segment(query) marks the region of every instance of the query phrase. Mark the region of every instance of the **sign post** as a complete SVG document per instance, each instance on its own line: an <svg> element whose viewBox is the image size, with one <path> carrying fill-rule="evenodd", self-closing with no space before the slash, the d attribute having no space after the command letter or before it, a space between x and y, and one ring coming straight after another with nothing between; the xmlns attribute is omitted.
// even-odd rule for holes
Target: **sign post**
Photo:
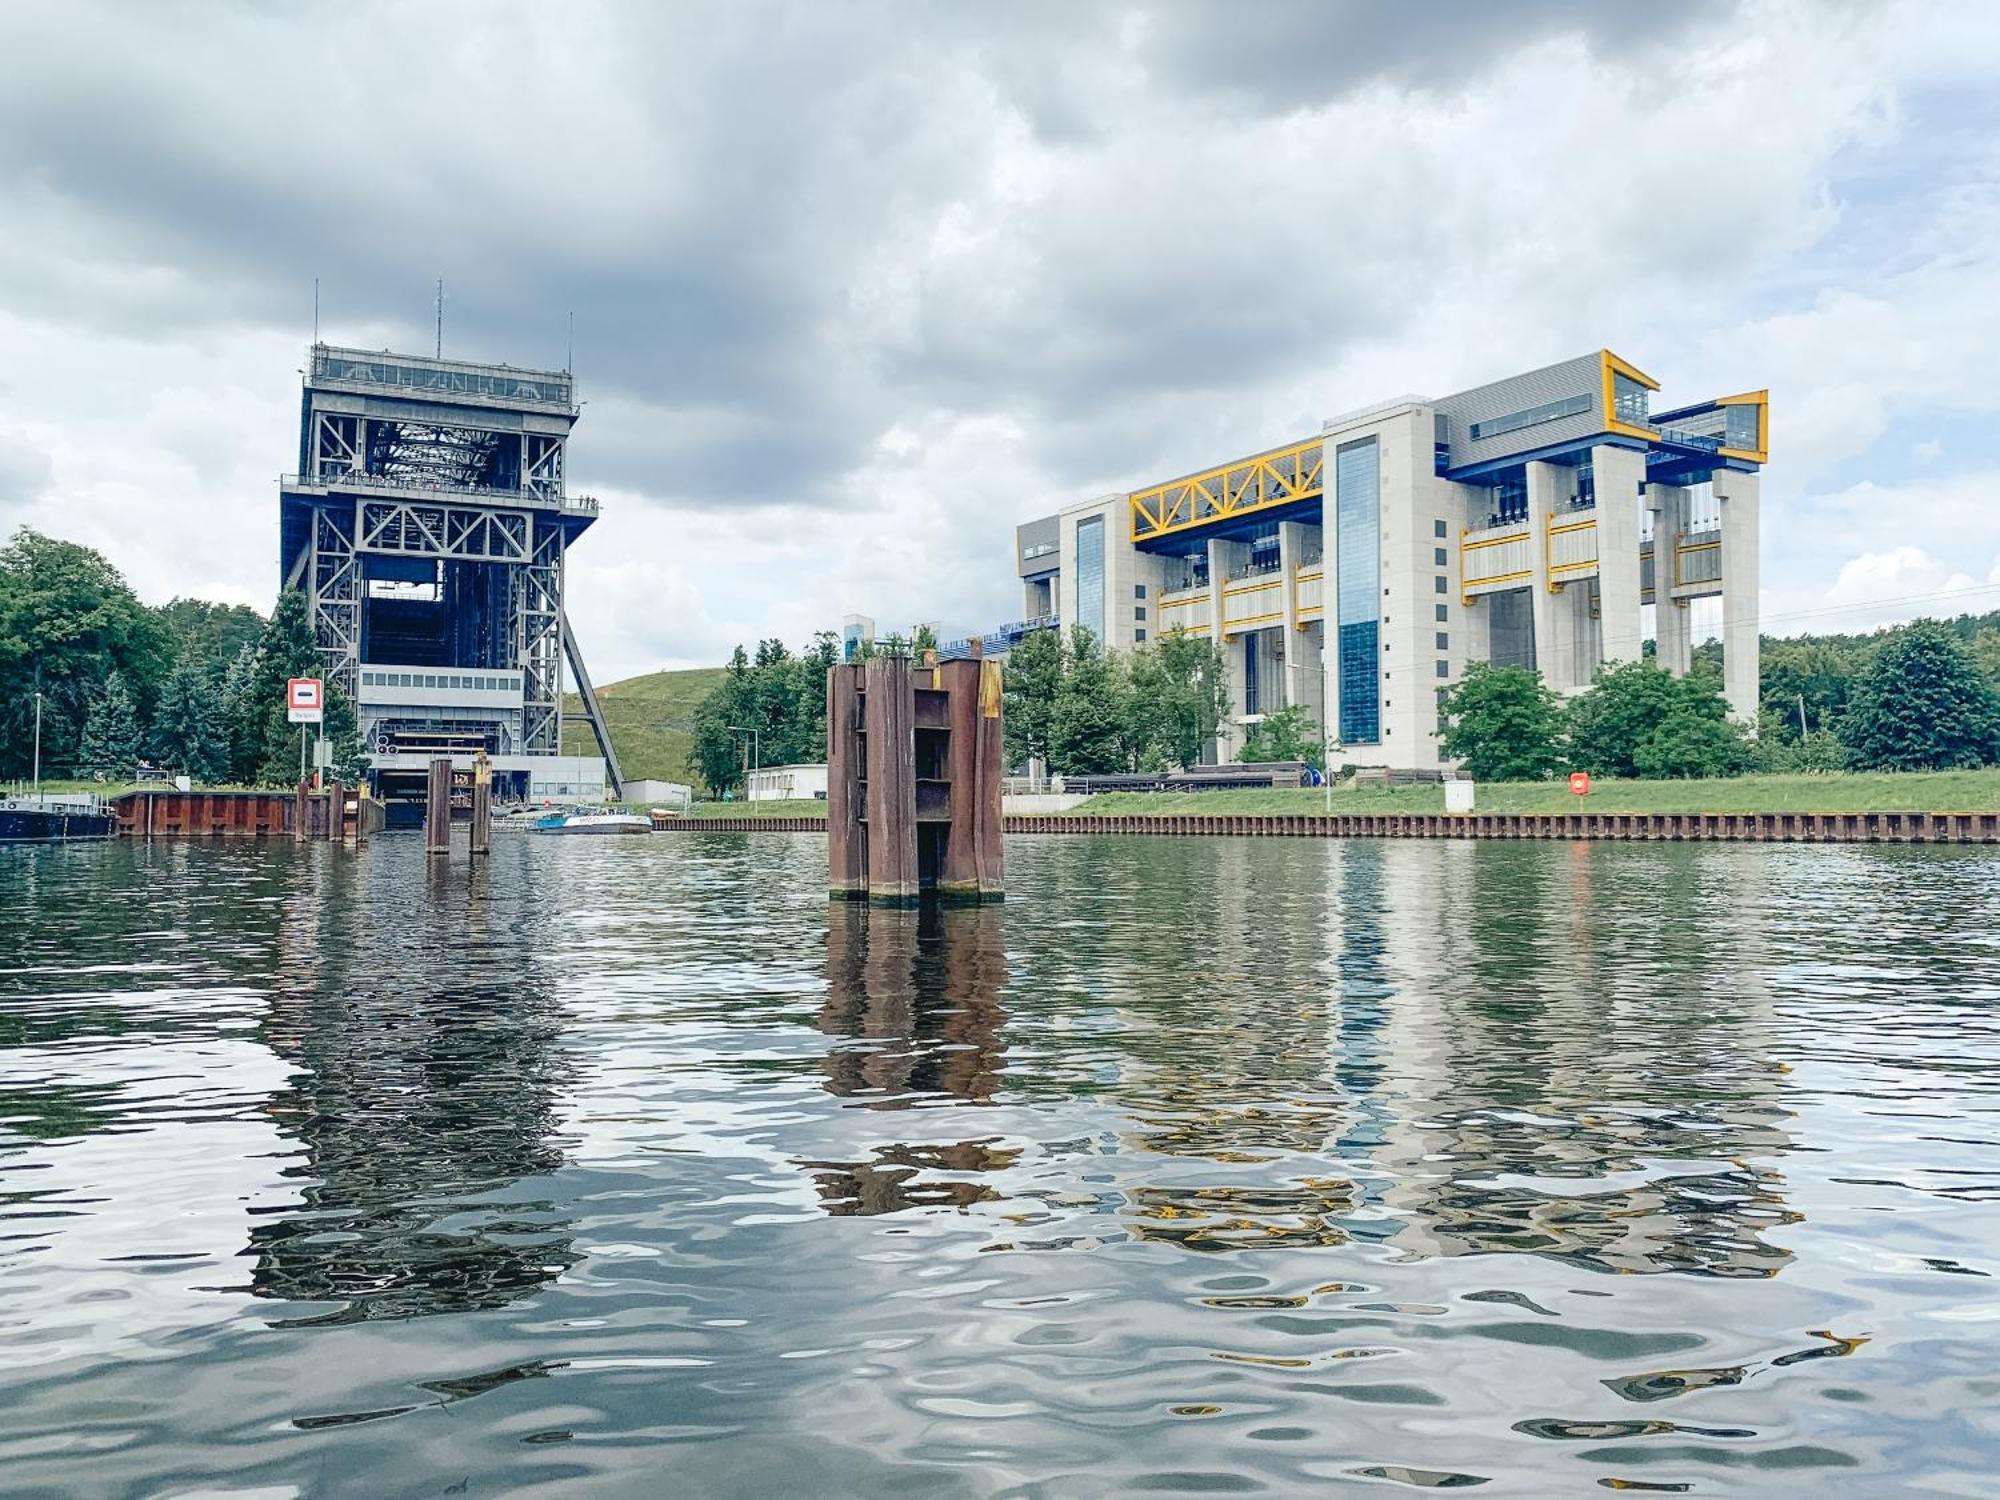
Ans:
<svg viewBox="0 0 2000 1500"><path fill-rule="evenodd" d="M287 682L288 721L301 725L300 773L298 778L302 784L306 779L306 726L323 724L324 706L323 680L316 678L290 678Z"/></svg>

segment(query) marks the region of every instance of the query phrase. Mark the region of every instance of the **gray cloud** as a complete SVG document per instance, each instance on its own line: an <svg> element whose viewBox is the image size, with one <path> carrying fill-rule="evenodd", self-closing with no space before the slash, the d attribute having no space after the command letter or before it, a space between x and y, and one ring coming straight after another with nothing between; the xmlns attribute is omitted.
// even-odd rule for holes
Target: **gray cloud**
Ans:
<svg viewBox="0 0 2000 1500"><path fill-rule="evenodd" d="M1086 172L1031 206L1007 201L1016 126L1041 146L1110 141L1182 98L1224 136L1241 117L1320 104L1382 75L1453 76L1550 31L1594 27L1608 47L1659 31L1643 9L1566 4L1400 9L1264 3L1247 26L1237 8L1171 4L1156 9L825 7L348 7L335 36L287 13L232 7L13 11L9 52L42 60L0 94L0 192L44 232L8 238L0 276L39 316L82 327L172 340L220 326L304 329L317 273L329 338L428 344L430 278L446 273L449 347L521 363L558 363L572 312L585 389L620 417L594 426L578 461L611 482L684 504L826 503L869 445L912 401L975 410L1070 411L1079 400L1211 387L1248 363L1276 376L1322 355L1328 338L1386 332L1395 290L1313 274L1312 227L1239 201L1155 192L1122 207ZM926 246L956 221L1005 238L963 253ZM1241 217L1238 232L1187 233L1208 212ZM902 305L887 322L870 296Z"/></svg>
<svg viewBox="0 0 2000 1500"><path fill-rule="evenodd" d="M1813 302L1811 249L1835 231L1860 236L1828 165L1857 141L1890 136L1919 21L1952 36L1959 86L1973 87L1995 45L1968 13L1786 3L1357 3L928 5L348 4L334 23L298 10L219 3L134 7L78 1L0 9L0 53L21 60L0 95L0 216L0 303L0 377L44 412L29 434L49 506L123 505L181 474L181 505L255 514L264 475L290 465L286 391L320 276L326 337L367 346L429 347L432 278L447 275L446 351L525 364L560 363L571 312L585 412L572 477L617 497L593 543L623 611L661 597L703 642L766 633L757 611L823 623L846 607L973 626L1015 611L1005 567L955 553L993 545L1015 516L1308 433L1327 413L1405 389L1445 390L1609 342L1651 362L1663 346L1731 387L1764 383L1761 348L1739 336L1782 265L1787 306ZM1860 218L1887 228L1843 274L1859 287L1909 239L1901 173ZM113 400L147 411L159 384L194 390L159 410L147 452L121 457ZM1858 347L1856 386L1872 380L1898 329L1885 311ZM625 632L630 653L653 661L678 627L654 619ZM8 340L69 361L59 378L26 367ZM1815 311L1773 343L1803 349L1832 315Z"/></svg>

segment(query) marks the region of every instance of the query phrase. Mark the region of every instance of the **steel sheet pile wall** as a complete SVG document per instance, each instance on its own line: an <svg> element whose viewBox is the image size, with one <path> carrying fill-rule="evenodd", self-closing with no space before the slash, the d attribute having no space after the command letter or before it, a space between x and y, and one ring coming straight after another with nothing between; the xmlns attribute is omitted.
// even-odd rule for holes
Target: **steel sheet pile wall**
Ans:
<svg viewBox="0 0 2000 1500"><path fill-rule="evenodd" d="M1756 813L1380 814L1288 815L1194 814L1101 816L1009 815L1003 821L1008 834L1320 837L1840 843L2000 843L2000 813ZM670 831L824 832L827 820L811 817L734 817L673 820L661 826Z"/></svg>

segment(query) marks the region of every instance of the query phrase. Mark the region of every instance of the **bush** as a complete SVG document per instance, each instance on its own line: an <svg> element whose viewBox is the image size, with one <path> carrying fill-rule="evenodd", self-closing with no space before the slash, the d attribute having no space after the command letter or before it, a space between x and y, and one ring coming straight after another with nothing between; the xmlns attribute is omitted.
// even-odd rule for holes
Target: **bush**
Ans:
<svg viewBox="0 0 2000 1500"><path fill-rule="evenodd" d="M1559 699L1532 669L1475 662L1468 666L1461 681L1446 692L1440 704L1441 750L1458 761L1475 780L1544 780L1564 765L1562 711Z"/></svg>
<svg viewBox="0 0 2000 1500"><path fill-rule="evenodd" d="M1680 678L1644 661L1601 667L1590 690L1571 702L1567 715L1571 764L1596 776L1662 778L1735 775L1747 768L1750 758L1743 727L1731 719L1717 677L1700 670Z"/></svg>
<svg viewBox="0 0 2000 1500"><path fill-rule="evenodd" d="M1864 769L1912 770L1980 766L1993 760L2000 743L2000 702L1960 641L1937 621L1920 620L1891 635L1880 647L1857 688L1842 727L1857 766Z"/></svg>

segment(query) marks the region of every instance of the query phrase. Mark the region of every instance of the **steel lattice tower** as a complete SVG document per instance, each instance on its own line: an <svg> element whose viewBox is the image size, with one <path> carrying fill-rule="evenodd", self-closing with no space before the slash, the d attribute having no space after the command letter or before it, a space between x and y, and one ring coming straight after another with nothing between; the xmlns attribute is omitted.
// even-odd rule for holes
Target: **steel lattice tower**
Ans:
<svg viewBox="0 0 2000 1500"><path fill-rule="evenodd" d="M354 699L379 781L415 773L432 755L487 752L504 789L522 797L556 787L570 774L561 756L563 664L566 659L616 793L620 787L616 757L563 605L566 551L599 514L596 500L565 491L565 449L579 413L571 374L312 345L303 388L298 472L281 479L281 570L285 586L303 588L327 677Z"/></svg>

